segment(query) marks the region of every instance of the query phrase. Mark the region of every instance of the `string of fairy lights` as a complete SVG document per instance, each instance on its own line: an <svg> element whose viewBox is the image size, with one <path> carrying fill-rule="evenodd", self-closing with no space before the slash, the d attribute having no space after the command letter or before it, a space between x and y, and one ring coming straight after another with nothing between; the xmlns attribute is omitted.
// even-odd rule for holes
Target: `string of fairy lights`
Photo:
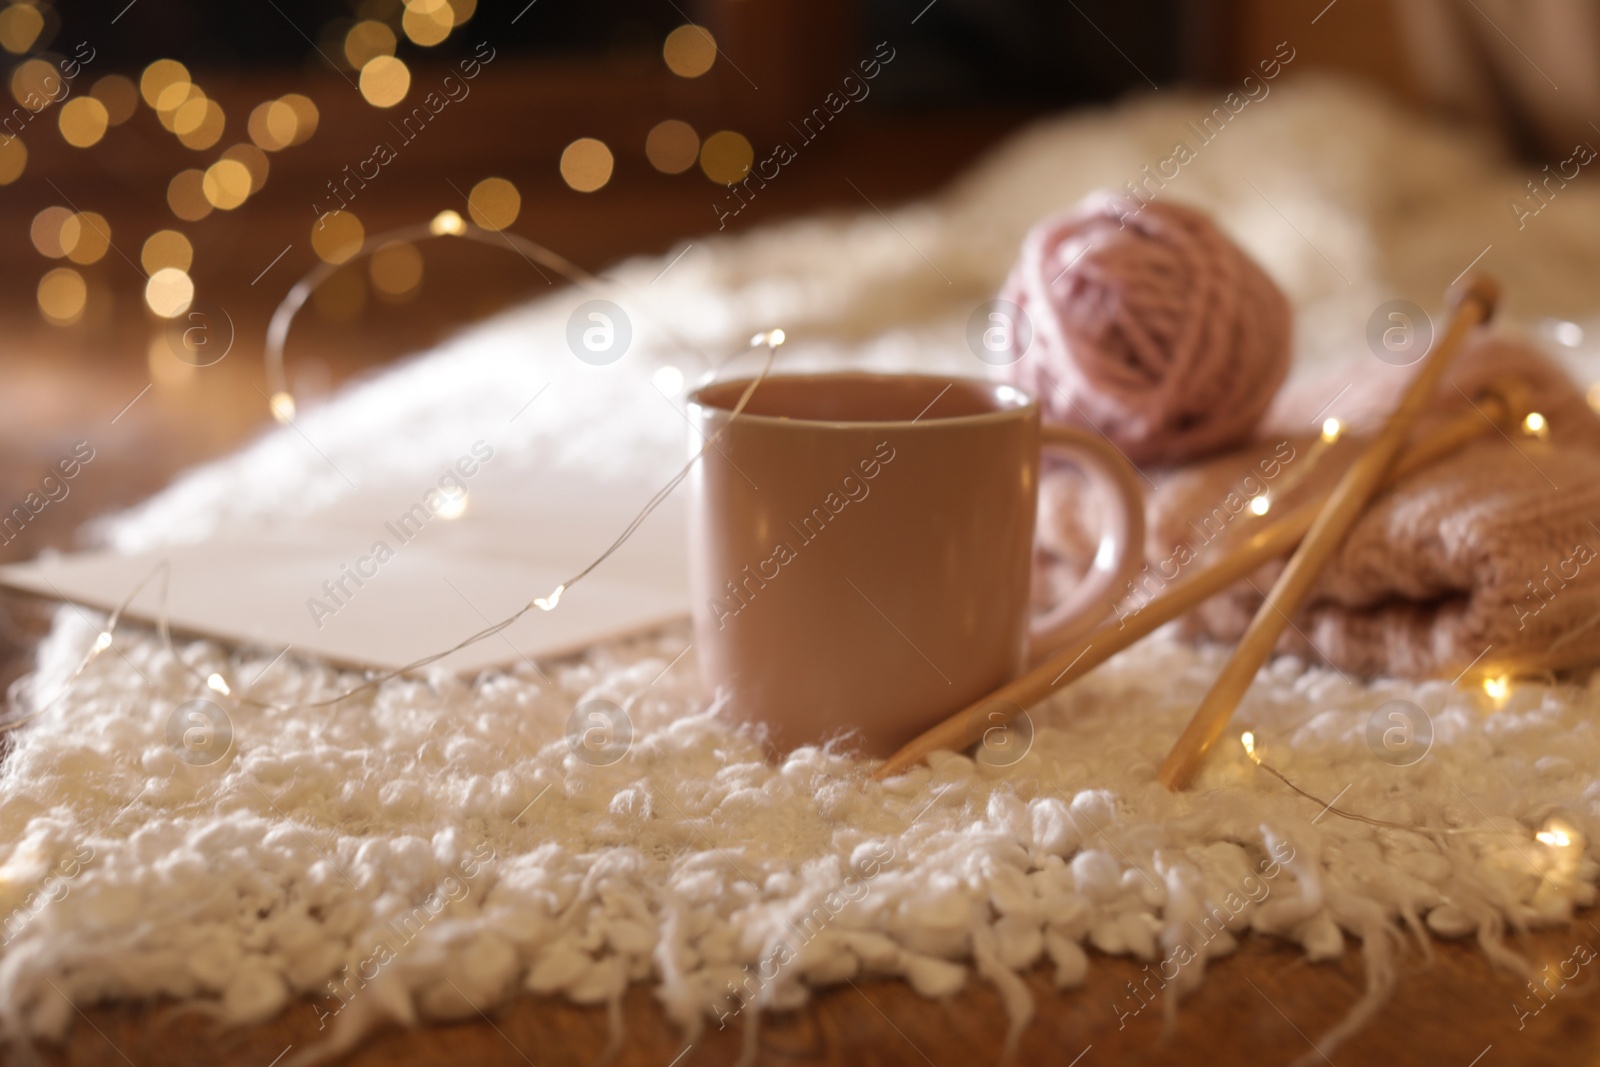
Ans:
<svg viewBox="0 0 1600 1067"><path fill-rule="evenodd" d="M72 148L89 151L103 144L111 128L151 122L202 158L172 175L166 187L166 208L176 221L143 236L138 259L145 276L143 303L158 326L185 313L195 301L196 228L215 213L237 211L266 186L276 154L302 146L316 134L321 117L317 103L301 92L260 100L244 118L243 129L184 63L172 58L157 58L135 76L107 72L91 78L92 64L78 64L56 51L62 20L50 0L9 0L0 10L0 48L19 58L6 77L11 95L30 115L25 131L0 136L0 187L17 181L29 167L28 141L55 135ZM330 20L318 33L317 52L350 74L366 103L379 110L398 107L412 97L412 66L401 49L429 50L443 43L474 18L478 0L353 0L351 15ZM42 257L63 262L44 271L35 290L38 313L53 326L72 327L84 321L99 285L91 268L113 248L114 226L106 211L55 203L35 213L28 236ZM656 172L677 176L696 166L709 181L722 186L748 175L755 154L748 138L732 129L702 135L687 121L670 117L654 125L645 138L644 155ZM340 321L362 313L368 285L385 302L402 303L417 295L423 281L423 259L415 245L397 241L370 254L365 275L346 271L317 293L314 304L323 316ZM596 193L611 183L617 158L605 140L586 136L565 145L558 164L563 183L577 193ZM684 23L667 34L660 47L661 60L674 76L692 80L712 71L720 54L716 40L706 27ZM339 265L354 257L367 238L360 217L346 206L313 222L309 243L321 261ZM482 228L498 232L513 224L521 211L521 195L513 181L488 176L468 193L468 214ZM151 369L159 381L157 358L173 363L159 337L150 346ZM89 90L62 85L82 77Z"/></svg>

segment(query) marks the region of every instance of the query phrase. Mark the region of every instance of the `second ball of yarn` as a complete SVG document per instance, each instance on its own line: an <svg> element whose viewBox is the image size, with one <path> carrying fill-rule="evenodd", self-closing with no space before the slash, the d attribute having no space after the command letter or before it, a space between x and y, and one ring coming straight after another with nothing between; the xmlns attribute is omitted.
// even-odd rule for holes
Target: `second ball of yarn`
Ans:
<svg viewBox="0 0 1600 1067"><path fill-rule="evenodd" d="M997 369L997 375L1030 390L1040 399L1046 419L1102 431L1136 463L1177 463L1243 442L1250 436L1288 372L1292 318L1286 297L1267 275L1200 210L1158 201L1137 208L1126 199L1100 194L1067 215L1041 223L1031 230L1001 295L1025 313L1033 336L1020 360Z"/></svg>

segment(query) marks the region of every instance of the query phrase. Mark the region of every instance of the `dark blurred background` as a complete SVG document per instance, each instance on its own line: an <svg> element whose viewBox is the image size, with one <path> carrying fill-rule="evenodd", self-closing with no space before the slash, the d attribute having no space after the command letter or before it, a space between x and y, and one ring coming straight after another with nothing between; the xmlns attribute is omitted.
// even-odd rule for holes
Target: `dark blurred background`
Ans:
<svg viewBox="0 0 1600 1067"><path fill-rule="evenodd" d="M426 220L447 208L537 239L593 272L630 255L666 253L679 245L809 212L885 209L934 190L1023 123L1063 109L1171 87L1234 84L1283 39L1295 41L1294 77L1332 69L1375 84L1398 100L1449 105L1540 143L1540 130L1504 79L1461 83L1460 70L1492 70L1506 49L1495 26L1513 25L1524 49L1541 32L1539 19L1504 11L1502 0L962 0L131 0L68 7L45 0L0 0L0 92L10 109L0 138L0 499L17 499L75 442L93 435L100 458L71 495L0 550L0 560L71 545L83 519L148 495L182 467L229 449L270 422L261 353L268 316L294 280L318 263L345 258L362 236ZM343 381L543 289L539 278L506 255L455 241L392 248L341 266L314 296L289 341L295 398L312 405ZM235 338L226 360L199 368L174 354L167 322L191 297L229 316ZM772 185L735 217L719 218L728 186L780 141L803 146ZM1558 42L1594 10L1587 0L1546 0ZM809 137L799 126L840 87L864 94ZM1473 62L1441 65L1414 44L1454 33ZM347 209L319 224L339 190ZM395 158L373 163L380 142Z"/></svg>

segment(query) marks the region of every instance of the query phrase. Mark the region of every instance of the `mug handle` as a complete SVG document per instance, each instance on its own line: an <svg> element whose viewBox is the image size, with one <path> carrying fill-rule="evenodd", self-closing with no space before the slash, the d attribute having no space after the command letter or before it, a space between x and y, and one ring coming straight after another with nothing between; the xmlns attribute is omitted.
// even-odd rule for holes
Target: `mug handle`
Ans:
<svg viewBox="0 0 1600 1067"><path fill-rule="evenodd" d="M1101 537L1101 542L1084 580L1070 596L1030 624L1028 659L1031 665L1094 630L1123 598L1125 588L1144 565L1145 514L1143 496L1136 471L1125 457L1100 435L1072 427L1045 423L1041 426L1042 448L1061 452L1073 459L1093 486L1109 491L1121 508Z"/></svg>

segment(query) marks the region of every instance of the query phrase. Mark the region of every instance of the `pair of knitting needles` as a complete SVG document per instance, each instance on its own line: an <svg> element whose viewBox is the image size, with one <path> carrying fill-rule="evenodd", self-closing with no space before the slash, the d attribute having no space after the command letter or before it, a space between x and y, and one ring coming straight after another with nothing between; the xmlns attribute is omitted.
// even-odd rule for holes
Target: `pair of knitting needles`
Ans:
<svg viewBox="0 0 1600 1067"><path fill-rule="evenodd" d="M1160 781L1174 791L1186 785L1223 731L1242 697L1311 587L1312 582L1374 494L1492 431L1516 426L1527 413L1526 388L1514 380L1495 383L1478 402L1478 410L1444 423L1407 448L1409 431L1432 397L1448 365L1470 333L1492 316L1499 292L1493 282L1479 276L1452 293L1450 323L1407 386L1396 409L1331 491L1277 516L1213 562L1165 589L1136 613L1101 628L1049 657L1026 673L914 739L873 772L878 780L902 773L938 750L963 750L992 729L1063 688L1167 622L1183 614L1292 549L1294 554L1160 770Z"/></svg>

